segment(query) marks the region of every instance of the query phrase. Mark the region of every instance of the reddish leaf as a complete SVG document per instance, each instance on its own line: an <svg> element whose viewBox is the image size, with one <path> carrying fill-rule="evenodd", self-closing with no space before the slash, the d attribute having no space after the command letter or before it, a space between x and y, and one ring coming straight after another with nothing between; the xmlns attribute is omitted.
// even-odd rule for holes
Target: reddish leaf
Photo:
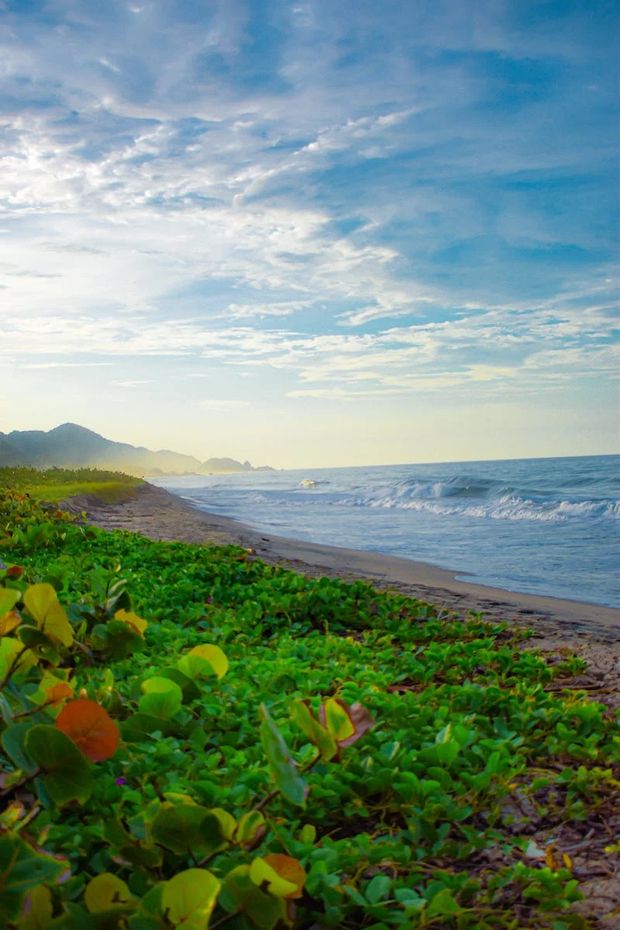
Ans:
<svg viewBox="0 0 620 930"><path fill-rule="evenodd" d="M110 718L105 709L92 700L80 699L67 703L56 719L56 727L72 740L87 758L94 762L107 760L113 756L117 750L120 738L118 728L115 722Z"/></svg>
<svg viewBox="0 0 620 930"><path fill-rule="evenodd" d="M347 710L350 720L354 728L354 733L349 737L339 741L339 746L345 748L355 743L368 731L374 727L374 721L369 712L364 706L356 702L348 707Z"/></svg>
<svg viewBox="0 0 620 930"><path fill-rule="evenodd" d="M287 900L295 899L302 897L304 885L307 877L302 865L298 860L286 855L277 854L269 854L263 857L263 861L267 863L280 877L297 886L295 891L285 896Z"/></svg>
<svg viewBox="0 0 620 930"><path fill-rule="evenodd" d="M64 682L60 682L50 687L47 691L47 701L52 706L57 706L65 699L73 697L74 692L71 686Z"/></svg>
<svg viewBox="0 0 620 930"><path fill-rule="evenodd" d="M331 733L339 748L349 747L359 740L366 732L374 727L374 721L367 709L357 702L352 705L348 705L339 698L330 698L321 705L319 712L320 723Z"/></svg>

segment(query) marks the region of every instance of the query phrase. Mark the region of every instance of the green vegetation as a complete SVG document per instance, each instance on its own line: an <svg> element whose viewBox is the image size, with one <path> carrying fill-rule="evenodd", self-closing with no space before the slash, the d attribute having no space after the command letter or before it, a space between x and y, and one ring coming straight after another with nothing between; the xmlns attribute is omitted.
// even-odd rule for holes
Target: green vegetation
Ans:
<svg viewBox="0 0 620 930"><path fill-rule="evenodd" d="M59 468L43 470L21 466L0 468L0 489L10 489L26 492L35 500L57 503L78 495L93 495L107 503L115 503L125 499L131 495L136 487L142 483L141 479L118 472L89 468L75 470Z"/></svg>
<svg viewBox="0 0 620 930"><path fill-rule="evenodd" d="M567 820L584 821L617 805L620 738L607 710L578 693L544 690L557 671L518 645L523 636L473 617L467 622L440 616L431 606L358 583L309 578L252 559L244 550L152 542L131 533L98 531L5 485L0 495L0 723L2 749L0 780L0 922L9 928L118 928L122 930L320 928L436 930L576 930L589 925L569 908L579 895L570 857L551 845L538 849L531 812L549 827Z"/></svg>

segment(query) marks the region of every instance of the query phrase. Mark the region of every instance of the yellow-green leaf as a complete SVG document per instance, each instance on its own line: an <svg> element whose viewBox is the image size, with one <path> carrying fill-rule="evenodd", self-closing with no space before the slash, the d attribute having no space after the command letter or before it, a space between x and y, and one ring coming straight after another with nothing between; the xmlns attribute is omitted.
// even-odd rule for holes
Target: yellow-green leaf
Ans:
<svg viewBox="0 0 620 930"><path fill-rule="evenodd" d="M338 698L328 698L320 708L319 716L321 723L328 729L340 749L351 746L361 738L366 732L374 727L374 721L367 709L359 703L348 705Z"/></svg>
<svg viewBox="0 0 620 930"><path fill-rule="evenodd" d="M25 816L25 807L21 801L11 801L0 814L0 830L10 830Z"/></svg>
<svg viewBox="0 0 620 930"><path fill-rule="evenodd" d="M0 619L8 612L12 610L15 605L19 600L21 596L20 592L14 589L1 587L0 590Z"/></svg>
<svg viewBox="0 0 620 930"><path fill-rule="evenodd" d="M3 637L0 641L0 677L4 677L12 665L24 648L23 644L16 639L9 637ZM36 655L29 649L26 649L21 656L15 667L13 674L15 678L22 676L27 673L30 668L38 662Z"/></svg>
<svg viewBox="0 0 620 930"><path fill-rule="evenodd" d="M291 707L291 717L298 725L306 736L319 750L323 760L329 761L338 753L338 747L334 736L317 720L306 702L300 700L294 702Z"/></svg>
<svg viewBox="0 0 620 930"><path fill-rule="evenodd" d="M49 611L45 624L41 628L44 633L55 643L59 643L66 647L72 644L74 639L73 632L66 613L63 607L59 603Z"/></svg>
<svg viewBox="0 0 620 930"><path fill-rule="evenodd" d="M210 644L203 644L193 648L177 662L177 668L191 678L206 677L210 674L215 674L219 680L226 674L229 666L228 660L225 654L218 646Z"/></svg>
<svg viewBox="0 0 620 930"><path fill-rule="evenodd" d="M19 925L19 930L46 930L52 922L53 916L52 896L50 890L44 885L39 885L31 890L27 895L25 913L21 919Z"/></svg>
<svg viewBox="0 0 620 930"><path fill-rule="evenodd" d="M123 908L131 903L132 897L128 887L125 882L110 873L104 872L92 879L85 888L85 901L88 911L93 914L102 913L115 908Z"/></svg>
<svg viewBox="0 0 620 930"><path fill-rule="evenodd" d="M278 897L283 898L287 898L297 892L298 888L297 884L288 880L280 875L274 868L261 857L257 857L252 862L250 868L250 877L253 883L259 887L265 887L268 892Z"/></svg>
<svg viewBox="0 0 620 930"><path fill-rule="evenodd" d="M276 871L280 878L295 885L295 892L285 896L289 899L301 898L307 877L306 873L300 861L293 857L279 853L272 853L263 857L263 862Z"/></svg>
<svg viewBox="0 0 620 930"><path fill-rule="evenodd" d="M328 698L324 703L321 709L321 720L334 739L338 742L348 739L354 733L355 728L348 715L345 707L342 702L335 698Z"/></svg>
<svg viewBox="0 0 620 930"><path fill-rule="evenodd" d="M259 811L249 811L242 816L238 823L235 835L235 842L239 845L248 849L255 847L265 834L267 829L264 815Z"/></svg>
<svg viewBox="0 0 620 930"><path fill-rule="evenodd" d="M53 641L69 647L73 641L73 632L64 608L60 604L54 589L49 583L41 583L30 586L23 595L24 604L40 629Z"/></svg>
<svg viewBox="0 0 620 930"><path fill-rule="evenodd" d="M165 883L162 898L162 908L167 917L168 922L174 927L179 927L183 930L206 930L222 884L212 873L204 869L192 868L179 873Z"/></svg>
<svg viewBox="0 0 620 930"><path fill-rule="evenodd" d="M237 827L237 823L234 817L227 811L221 808L212 808L210 812L216 817L220 824L223 837L227 840L231 840Z"/></svg>
<svg viewBox="0 0 620 930"><path fill-rule="evenodd" d="M166 720L173 716L180 709L182 702L182 691L178 684L167 678L160 676L155 676L144 681L141 686L144 695L139 702L139 711Z"/></svg>
<svg viewBox="0 0 620 930"><path fill-rule="evenodd" d="M121 609L115 613L115 620L116 619L127 624L139 635L143 637L144 633L148 626L148 622L134 613Z"/></svg>
<svg viewBox="0 0 620 930"><path fill-rule="evenodd" d="M58 603L57 593L49 583L40 583L29 586L23 596L23 600L28 610L39 626L43 624L51 607Z"/></svg>

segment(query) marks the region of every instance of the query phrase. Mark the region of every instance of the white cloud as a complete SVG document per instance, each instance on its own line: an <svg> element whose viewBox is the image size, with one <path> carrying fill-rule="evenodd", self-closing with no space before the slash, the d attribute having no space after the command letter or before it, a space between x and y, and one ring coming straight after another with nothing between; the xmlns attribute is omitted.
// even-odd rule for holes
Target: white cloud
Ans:
<svg viewBox="0 0 620 930"><path fill-rule="evenodd" d="M249 402L245 401L229 399L205 399L197 402L198 406L215 411L223 411L239 409L250 406Z"/></svg>
<svg viewBox="0 0 620 930"><path fill-rule="evenodd" d="M255 319L260 319L268 317L274 317L289 316L312 305L313 302L309 300L303 301L275 301L272 303L264 303L242 304L231 303L221 315L226 318L232 320Z"/></svg>
<svg viewBox="0 0 620 930"><path fill-rule="evenodd" d="M442 2L434 13L417 14L413 5L394 3L379 12L358 4L304 3L282 10L271 56L255 82L245 70L253 43L252 4L229 0L199 6L153 3L101 6L60 0L47 11L59 24L13 14L0 42L5 110L0 116L0 221L4 232L0 270L0 357L27 370L84 367L143 360L160 366L156 379L118 376L113 386L128 388L160 380L164 365L187 362L192 379L226 367L232 378L247 378L252 397L354 399L422 395L570 390L574 380L609 382L615 373L611 334L617 318L617 288L605 259L605 197L597 186L611 149L576 116L591 111L578 70L596 46L575 34L557 41L539 29L517 33L508 23L517 15L509 4L490 4L474 11ZM560 58L571 71L565 90L541 79L540 93L518 95L520 84L501 75L553 50L552 58L537 63L552 72ZM248 401L210 398L205 409L233 410ZM570 178L590 179L576 202ZM515 93L505 113L494 97ZM563 261L562 247L574 248L575 261ZM417 30L402 28L414 17Z"/></svg>
<svg viewBox="0 0 620 930"><path fill-rule="evenodd" d="M109 383L114 387L133 389L142 385L155 383L153 379L132 379L127 380L113 380Z"/></svg>
<svg viewBox="0 0 620 930"><path fill-rule="evenodd" d="M108 367L113 364L110 362L79 362L56 361L52 362L44 362L36 363L20 362L20 369L25 370L67 369L75 368L77 369L99 367Z"/></svg>
<svg viewBox="0 0 620 930"><path fill-rule="evenodd" d="M522 390L535 383L542 392L561 383L568 385L577 377L613 378L617 370L617 347L608 344L608 304L589 306L586 313L568 301L563 309L558 304L528 310L492 307L484 312L480 306L444 320L389 327L373 333L305 333L283 328L261 329L254 325L205 325L198 319L153 319L112 313L105 318L94 316L42 316L0 321L0 354L9 360L23 358L26 365L46 367L85 364L68 361L74 353L95 357L91 364L105 364L105 358L174 357L232 367L243 376L259 371L264 382L267 372L280 372L285 379L281 392L290 397L354 397L406 394L460 388L488 390L491 385L508 392ZM204 403L213 407L245 405L246 400L224 401L214 397ZM115 385L130 386L146 383L144 379L119 379ZM193 370L187 376L198 377L207 373ZM40 363L32 360L39 354L45 358ZM58 355L58 361L49 361L49 355Z"/></svg>

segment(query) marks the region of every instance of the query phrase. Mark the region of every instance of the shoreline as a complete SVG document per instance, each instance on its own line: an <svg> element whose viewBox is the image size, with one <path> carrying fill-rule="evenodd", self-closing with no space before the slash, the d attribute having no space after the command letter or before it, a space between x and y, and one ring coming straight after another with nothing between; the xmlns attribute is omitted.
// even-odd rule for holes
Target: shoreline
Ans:
<svg viewBox="0 0 620 930"><path fill-rule="evenodd" d="M262 532L235 520L202 510L175 494L145 482L131 498L117 504L107 504L89 496L73 498L63 506L75 512L85 512L90 523L105 529L121 529L139 533L153 539L213 545L241 545L262 560L313 576L327 575L351 581L363 579L378 587L426 601L447 612L481 612L492 621L505 620L534 628L537 638L549 639L557 645L564 639L603 643L620 643L620 609L539 595L523 594L459 579L454 572L422 562L383 554L301 541Z"/></svg>

